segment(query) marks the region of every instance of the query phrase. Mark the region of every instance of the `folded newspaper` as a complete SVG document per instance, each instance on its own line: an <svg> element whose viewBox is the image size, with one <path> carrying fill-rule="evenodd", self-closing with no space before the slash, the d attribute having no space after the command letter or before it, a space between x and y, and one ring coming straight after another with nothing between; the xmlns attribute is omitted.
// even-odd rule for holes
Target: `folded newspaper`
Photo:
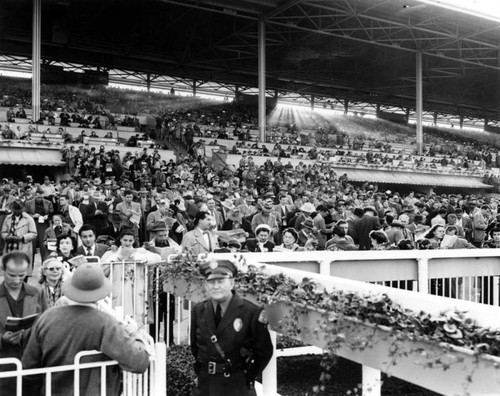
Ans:
<svg viewBox="0 0 500 396"><path fill-rule="evenodd" d="M5 326L5 330L10 331L17 331L30 328L40 314L36 313L22 318L8 316L6 320Z"/></svg>
<svg viewBox="0 0 500 396"><path fill-rule="evenodd" d="M162 260L168 260L168 257L173 254L179 254L180 252L178 248L170 247L163 247L147 246L146 249L161 256Z"/></svg>
<svg viewBox="0 0 500 396"><path fill-rule="evenodd" d="M230 240L235 239L239 242L242 243L246 240L246 234L244 230L240 228L238 229L223 231L219 230L214 232L222 242L224 242L228 243Z"/></svg>

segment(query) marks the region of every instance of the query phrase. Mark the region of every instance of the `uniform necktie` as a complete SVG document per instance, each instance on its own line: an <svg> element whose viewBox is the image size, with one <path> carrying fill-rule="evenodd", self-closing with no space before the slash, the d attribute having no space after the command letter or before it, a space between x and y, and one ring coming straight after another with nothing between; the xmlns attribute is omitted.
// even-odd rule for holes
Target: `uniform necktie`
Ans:
<svg viewBox="0 0 500 396"><path fill-rule="evenodd" d="M91 255L91 250L89 249L88 248L86 256L91 256L92 254Z"/></svg>
<svg viewBox="0 0 500 396"><path fill-rule="evenodd" d="M215 315L215 322L217 328L222 318L222 310L220 304L217 304Z"/></svg>

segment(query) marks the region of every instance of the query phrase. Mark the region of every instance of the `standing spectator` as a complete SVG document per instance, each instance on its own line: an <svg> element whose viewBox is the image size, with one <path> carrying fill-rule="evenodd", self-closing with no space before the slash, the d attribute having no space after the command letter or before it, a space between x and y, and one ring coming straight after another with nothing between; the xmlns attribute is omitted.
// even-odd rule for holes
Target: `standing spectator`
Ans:
<svg viewBox="0 0 500 396"><path fill-rule="evenodd" d="M70 225L75 233L78 233L80 228L83 224L83 220L82 215L78 208L70 204L69 203L69 197L66 195L61 195L59 198L59 212L63 218L63 222Z"/></svg>
<svg viewBox="0 0 500 396"><path fill-rule="evenodd" d="M142 216L142 210L140 204L136 202L133 202L134 195L131 190L124 190L124 200L116 205L115 212L118 213L122 216L122 222L124 227L132 230L136 236L136 241L138 241L139 236L139 232L140 220Z"/></svg>
<svg viewBox="0 0 500 396"><path fill-rule="evenodd" d="M262 224L266 224L270 227L271 231L271 239L279 232L279 227L276 214L272 212L274 206L273 203L273 198L267 196L262 203L262 207L261 212L257 213L253 216L251 221L252 229L255 234L257 227Z"/></svg>
<svg viewBox="0 0 500 396"><path fill-rule="evenodd" d="M374 230L378 230L380 227L379 219L376 215L376 211L374 207L368 206L363 209L364 213L362 217L354 222L353 233L353 238L355 242L359 245L359 250L371 250L370 232Z"/></svg>
<svg viewBox="0 0 500 396"><path fill-rule="evenodd" d="M472 219L473 239L472 243L477 247L481 248L484 242L486 234L486 231L488 224L489 217L491 216L491 208L487 205L482 205L479 211L474 214Z"/></svg>
<svg viewBox="0 0 500 396"><path fill-rule="evenodd" d="M195 371L198 377L197 385L193 394L197 396L214 395L231 395L248 396L256 394L253 386L255 379L263 370L272 356L273 348L268 330L265 315L261 308L240 297L236 291L234 278L237 273L236 267L230 261L213 261L200 267L200 272L206 279L205 284L209 299L195 306L192 311L190 335L192 352L195 359Z"/></svg>
<svg viewBox="0 0 500 396"><path fill-rule="evenodd" d="M213 220L209 213L201 210L196 217L194 223L194 229L184 234L181 245L184 252L188 252L195 255L202 253L206 253L213 252L214 250L219 248L217 238L210 230Z"/></svg>
<svg viewBox="0 0 500 396"><path fill-rule="evenodd" d="M39 248L42 259L48 256L45 243L45 232L50 225L50 218L54 212L53 203L43 197L43 190L39 187L36 192L36 197L25 202L26 212L32 216L35 221L37 233L37 238L33 240L33 255L32 262L34 262L34 257L37 247Z"/></svg>
<svg viewBox="0 0 500 396"><path fill-rule="evenodd" d="M11 206L12 210L12 214L8 215L2 226L1 233L1 237L5 242L3 254L19 250L27 254L30 259L33 255L33 246L32 242L37 236L36 224L31 216L24 212L24 206L15 200ZM32 275L33 267L34 262L30 264L27 277Z"/></svg>
<svg viewBox="0 0 500 396"><path fill-rule="evenodd" d="M111 282L105 278L101 268L94 264L84 264L76 269L71 279L63 284L62 289L64 294L72 303L68 305L51 308L42 315L34 326L32 335L23 355L23 367L29 369L73 364L76 355L83 350L98 350L111 359L116 360L121 368L131 372L142 373L149 367L149 360L145 345L131 333L109 313L98 310L96 303L110 294L112 287ZM80 394L95 395L100 394L100 368L80 371ZM74 377L63 371L52 375L52 394L69 395L74 393ZM121 372L118 366L112 366L106 369L106 395L120 395ZM30 394L41 394L44 388L45 376L31 376L27 384Z"/></svg>
<svg viewBox="0 0 500 396"><path fill-rule="evenodd" d="M8 316L23 317L42 312L43 308L41 294L37 288L23 282L28 273L28 269L30 266L30 256L23 252L18 251L14 251L7 254L2 257L2 265L4 280L0 285L0 358L14 358L21 359L23 342L26 342L29 333L22 330L14 332L5 330L5 324ZM0 379L0 387L2 395L11 395L15 394L16 386L16 378L11 378L7 379ZM17 369L12 365L0 365L0 371L8 371Z"/></svg>

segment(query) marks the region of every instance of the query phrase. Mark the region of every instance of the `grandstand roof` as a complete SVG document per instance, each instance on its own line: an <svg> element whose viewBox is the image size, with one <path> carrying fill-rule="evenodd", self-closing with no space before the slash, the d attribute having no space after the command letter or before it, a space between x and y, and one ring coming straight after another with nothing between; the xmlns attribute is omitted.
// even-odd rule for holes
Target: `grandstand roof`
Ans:
<svg viewBox="0 0 500 396"><path fill-rule="evenodd" d="M499 57L500 23L469 16L415 0L128 0L43 0L42 5L42 58L109 68L189 78L250 86L257 86L257 35L259 18L265 19L267 42L267 87L281 93L298 92L305 95L315 94L318 100L333 98L405 108L415 106L415 53L420 50L423 55L423 77L424 110L500 121L500 61ZM31 50L32 0L1 0L0 5L0 55L30 56Z"/></svg>
<svg viewBox="0 0 500 396"><path fill-rule="evenodd" d="M66 164L61 159L60 149L50 150L45 148L38 150L36 148L24 147L14 147L4 146L0 148L0 156L2 164L19 165L55 166L62 166Z"/></svg>

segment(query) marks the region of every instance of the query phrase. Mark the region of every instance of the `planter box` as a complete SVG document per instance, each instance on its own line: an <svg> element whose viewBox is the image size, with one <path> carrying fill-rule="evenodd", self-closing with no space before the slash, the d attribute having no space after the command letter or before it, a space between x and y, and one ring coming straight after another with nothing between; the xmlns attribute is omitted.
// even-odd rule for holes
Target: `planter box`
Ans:
<svg viewBox="0 0 500 396"><path fill-rule="evenodd" d="M476 355L468 349L420 339L410 340L402 337L385 327L361 322L354 318L336 318L336 334L341 334L343 341L338 344L337 355L384 372L396 377L445 395L489 395L500 394L500 359L489 355ZM265 306L270 328L280 333L291 336L308 344L324 348L332 336L320 328L328 314L305 306L293 305L288 302L278 302ZM200 279L188 282L184 279L170 279L164 285L164 290L168 292L195 302L205 300L203 283ZM256 302L257 298L254 294L243 294L246 299Z"/></svg>

